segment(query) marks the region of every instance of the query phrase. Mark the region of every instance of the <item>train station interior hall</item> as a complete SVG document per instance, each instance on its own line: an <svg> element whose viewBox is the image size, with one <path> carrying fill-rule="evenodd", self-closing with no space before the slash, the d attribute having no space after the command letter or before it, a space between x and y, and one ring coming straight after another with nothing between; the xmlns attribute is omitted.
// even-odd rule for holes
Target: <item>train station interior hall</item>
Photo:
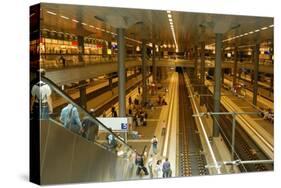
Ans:
<svg viewBox="0 0 281 188"><path fill-rule="evenodd" d="M40 180L42 184L53 184L79 182L95 182L211 175L274 171L274 57L273 18L265 17L182 12L170 10L151 10L56 4L41 3L30 8L30 73L31 84L39 73L41 82L48 87L45 103L40 106L39 115L40 127ZM37 98L32 85L31 98ZM31 109L31 116L36 113Z"/></svg>

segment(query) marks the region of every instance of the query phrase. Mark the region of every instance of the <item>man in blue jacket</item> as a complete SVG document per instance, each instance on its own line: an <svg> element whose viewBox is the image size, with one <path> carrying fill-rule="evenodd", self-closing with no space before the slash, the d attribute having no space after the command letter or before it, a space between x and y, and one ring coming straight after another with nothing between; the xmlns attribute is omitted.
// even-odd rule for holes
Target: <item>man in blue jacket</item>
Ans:
<svg viewBox="0 0 281 188"><path fill-rule="evenodd" d="M78 111L76 107L71 104L68 104L67 106L62 109L60 116L60 121L63 122L64 127L71 130L72 131L78 134L79 134L84 131L83 130L80 119Z"/></svg>

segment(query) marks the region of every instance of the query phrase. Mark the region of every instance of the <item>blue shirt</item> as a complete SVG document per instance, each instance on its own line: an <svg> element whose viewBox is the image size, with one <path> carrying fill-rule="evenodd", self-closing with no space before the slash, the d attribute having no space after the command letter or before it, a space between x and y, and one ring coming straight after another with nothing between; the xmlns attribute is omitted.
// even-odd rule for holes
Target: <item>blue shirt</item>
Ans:
<svg viewBox="0 0 281 188"><path fill-rule="evenodd" d="M162 168L163 170L167 170L170 169L170 162L169 161L165 161L163 164Z"/></svg>
<svg viewBox="0 0 281 188"><path fill-rule="evenodd" d="M63 108L60 115L60 119L63 123L65 128L66 128L67 122L70 121L70 124L73 126L79 126L81 129L81 123L78 111L76 107L71 105L67 105L67 106ZM67 119L71 118L70 119L70 120Z"/></svg>

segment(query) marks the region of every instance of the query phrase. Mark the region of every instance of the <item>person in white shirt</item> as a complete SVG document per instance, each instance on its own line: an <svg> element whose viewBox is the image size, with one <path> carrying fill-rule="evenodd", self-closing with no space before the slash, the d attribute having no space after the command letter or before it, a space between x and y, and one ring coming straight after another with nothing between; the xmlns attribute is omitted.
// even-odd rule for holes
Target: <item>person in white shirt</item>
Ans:
<svg viewBox="0 0 281 188"><path fill-rule="evenodd" d="M49 118L49 113L50 115L53 111L51 95L51 90L50 86L41 80L40 80L35 84L33 86L31 92L32 97L31 100L31 107L34 118L47 119ZM45 76L45 70L41 69L40 68L38 75L39 73L38 80L40 75L43 76Z"/></svg>
<svg viewBox="0 0 281 188"><path fill-rule="evenodd" d="M158 140L156 137L157 136L154 136L151 141L153 152L155 154L157 154L157 150Z"/></svg>
<svg viewBox="0 0 281 188"><path fill-rule="evenodd" d="M162 173L161 160L158 160L155 167L154 171L155 177L160 178L164 177L162 175Z"/></svg>

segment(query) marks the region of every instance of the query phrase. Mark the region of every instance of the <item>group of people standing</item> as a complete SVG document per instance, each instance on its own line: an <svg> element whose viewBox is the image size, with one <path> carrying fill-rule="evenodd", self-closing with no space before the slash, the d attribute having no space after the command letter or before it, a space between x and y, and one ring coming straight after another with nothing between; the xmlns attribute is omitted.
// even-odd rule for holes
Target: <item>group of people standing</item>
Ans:
<svg viewBox="0 0 281 188"><path fill-rule="evenodd" d="M129 103L128 116L133 118L133 126L145 126L147 125L147 121L148 115L146 111L144 109L140 104L139 100L136 97L134 100L134 104L131 97L130 95L129 99Z"/></svg>
<svg viewBox="0 0 281 188"><path fill-rule="evenodd" d="M158 140L155 135L151 140L152 153L149 157L148 160L146 161L147 152L145 151L144 150L143 154L138 154L135 150L136 155L135 159L135 163L137 166L137 168L136 175L140 175L141 171L145 172L144 173L144 175L150 175L150 178L166 178L171 177L172 174L171 165L167 157L164 161L163 163L161 159L154 160L157 158L157 150ZM148 170L147 169L145 166L145 163L147 162Z"/></svg>

